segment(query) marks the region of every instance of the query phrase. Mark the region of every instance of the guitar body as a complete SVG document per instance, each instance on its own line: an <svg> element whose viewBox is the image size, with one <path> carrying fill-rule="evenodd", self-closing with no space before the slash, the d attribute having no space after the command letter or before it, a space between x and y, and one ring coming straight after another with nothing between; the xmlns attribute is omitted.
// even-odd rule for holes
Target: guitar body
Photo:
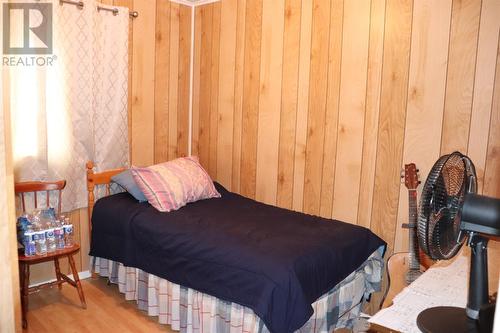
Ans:
<svg viewBox="0 0 500 333"><path fill-rule="evenodd" d="M411 270L410 258L409 253L405 252L395 253L389 257L387 264L388 280L389 288L386 294L386 296L382 305L382 309L392 305L392 301L394 297L402 291L408 284L408 273L413 281L415 279L421 274L421 272L425 271L425 267L421 265L420 270Z"/></svg>

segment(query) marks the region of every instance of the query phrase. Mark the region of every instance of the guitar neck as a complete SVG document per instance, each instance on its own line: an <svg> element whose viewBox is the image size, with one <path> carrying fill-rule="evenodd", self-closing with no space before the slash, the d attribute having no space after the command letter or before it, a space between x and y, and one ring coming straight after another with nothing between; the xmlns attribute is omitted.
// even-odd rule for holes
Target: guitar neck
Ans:
<svg viewBox="0 0 500 333"><path fill-rule="evenodd" d="M409 263L410 269L415 270L420 270L420 264L418 254L419 248L418 241L416 233L417 217L417 191L414 189L408 189L409 205L409 218L408 220L411 227L409 229Z"/></svg>

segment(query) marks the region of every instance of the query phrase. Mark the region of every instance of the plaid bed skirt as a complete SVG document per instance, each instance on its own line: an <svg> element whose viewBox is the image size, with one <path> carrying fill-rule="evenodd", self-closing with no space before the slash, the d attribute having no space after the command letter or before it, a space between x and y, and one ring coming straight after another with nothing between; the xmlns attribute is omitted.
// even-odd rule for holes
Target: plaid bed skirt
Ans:
<svg viewBox="0 0 500 333"><path fill-rule="evenodd" d="M120 292L124 294L126 299L136 301L139 309L146 311L149 316L157 316L160 324L169 324L173 330L183 333L268 333L268 330L258 316L251 309L232 302L227 302L206 294L170 282L136 268L128 267L116 262L101 258L94 258L95 272L101 276L109 278L110 283L118 284ZM359 269L352 273L335 287L316 301L313 305L314 313L305 325L295 332L302 333L328 333L337 328L351 328L353 320L358 317L363 303L373 291L379 291L384 261L381 257L384 249L380 248L371 255Z"/></svg>

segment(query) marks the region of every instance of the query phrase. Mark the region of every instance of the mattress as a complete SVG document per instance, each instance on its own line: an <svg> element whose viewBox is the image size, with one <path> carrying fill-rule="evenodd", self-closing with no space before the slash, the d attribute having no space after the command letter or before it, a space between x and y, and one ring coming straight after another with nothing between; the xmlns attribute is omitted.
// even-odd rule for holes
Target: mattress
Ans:
<svg viewBox="0 0 500 333"><path fill-rule="evenodd" d="M224 301L238 303L253 310L262 320L270 332L283 333L293 332L307 322L313 313L312 304L355 270L376 250L386 244L368 229L362 227L266 205L231 192L215 184L222 197L194 202L174 212L161 213L146 203L139 203L126 192L103 198L96 202L92 218L92 227L91 255L119 262L128 267L135 267L177 284L214 296Z"/></svg>
<svg viewBox="0 0 500 333"><path fill-rule="evenodd" d="M127 267L117 262L101 258L95 258L95 272L102 277L107 277L111 283L117 284L119 290L127 300L136 302L138 308L150 316L157 317L159 324L169 324L172 330L184 333L270 333L262 321L251 309L232 302L227 302L207 294L176 284L143 271L137 268ZM353 324L358 317L364 302L372 292L379 291L384 262L382 255L383 248L378 249L355 271L312 304L314 313L304 325L294 333L328 333L341 328L352 328Z"/></svg>

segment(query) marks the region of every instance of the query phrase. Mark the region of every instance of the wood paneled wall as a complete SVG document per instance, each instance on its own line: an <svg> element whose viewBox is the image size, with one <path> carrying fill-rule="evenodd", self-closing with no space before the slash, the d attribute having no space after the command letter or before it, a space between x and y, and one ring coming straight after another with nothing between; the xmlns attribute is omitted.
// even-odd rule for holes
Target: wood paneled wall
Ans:
<svg viewBox="0 0 500 333"><path fill-rule="evenodd" d="M103 3L127 7L138 12L139 16L131 21L131 29L129 41L129 81L129 114L131 163L139 166L162 162L188 154L189 77L191 45L191 7L164 0L104 0Z"/></svg>
<svg viewBox="0 0 500 333"><path fill-rule="evenodd" d="M193 134L193 154L198 156L212 177L230 189L260 201L369 227L388 242L391 249L402 250L407 247L406 232L399 227L408 217L407 191L400 181L400 171L405 163L416 163L423 181L439 155L458 150L469 155L476 165L481 192L500 198L500 53L499 48L500 2L496 0L360 0L354 1L332 0L223 0L212 4L197 7L195 14L195 40Z"/></svg>

